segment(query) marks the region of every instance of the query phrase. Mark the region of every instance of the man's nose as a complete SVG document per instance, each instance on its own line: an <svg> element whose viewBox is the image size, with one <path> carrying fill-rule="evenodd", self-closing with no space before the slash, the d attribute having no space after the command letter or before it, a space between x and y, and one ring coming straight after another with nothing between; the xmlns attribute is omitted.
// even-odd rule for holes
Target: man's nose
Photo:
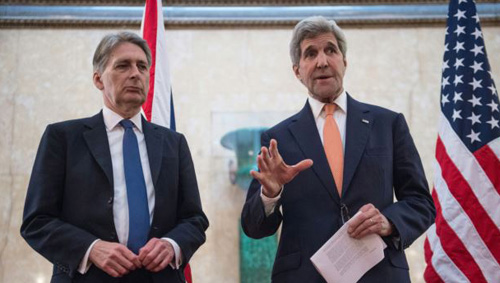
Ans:
<svg viewBox="0 0 500 283"><path fill-rule="evenodd" d="M130 69L130 77L133 78L137 78L141 73L141 72L138 67L139 66L132 66Z"/></svg>
<svg viewBox="0 0 500 283"><path fill-rule="evenodd" d="M317 57L317 63L316 61L317 68L324 68L328 66L328 62L326 54L322 52L320 52Z"/></svg>

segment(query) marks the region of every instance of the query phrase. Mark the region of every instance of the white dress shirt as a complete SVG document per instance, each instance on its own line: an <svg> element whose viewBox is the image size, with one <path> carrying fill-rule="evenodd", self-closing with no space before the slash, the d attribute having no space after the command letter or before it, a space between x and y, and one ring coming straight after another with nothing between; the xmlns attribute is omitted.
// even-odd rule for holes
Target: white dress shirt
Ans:
<svg viewBox="0 0 500 283"><path fill-rule="evenodd" d="M123 138L125 129L118 123L125 119L105 106L103 106L103 114L110 150L112 162L114 191L113 204L113 217L118 239L120 243L126 246L128 241L129 231L129 214L127 194L124 169L123 152ZM141 163L146 187L150 220L150 225L153 218L155 203L155 193L150 170L149 161L146 144L142 127L141 113L139 112L129 120L134 124L134 132L137 138L139 149ZM174 248L175 256L174 263L170 265L177 270L182 263L182 258L180 248L176 242L169 238L163 238L171 243ZM80 264L78 271L83 274L89 270L91 264L88 259L91 249L98 240L96 240L90 246Z"/></svg>
<svg viewBox="0 0 500 283"><path fill-rule="evenodd" d="M341 91L343 92L336 98L334 102L337 106L337 110L335 111L333 116L338 126L342 142L344 154L345 152L345 136L346 128L347 106L347 95L345 91ZM308 100L318 131L322 144L323 142L323 128L325 123L326 115L324 108L325 103L321 102L310 96L309 95ZM280 198L283 191L283 188L282 188L279 195L273 198L269 198L262 193L262 188L260 194L262 201L264 205L266 216L270 216L275 208L277 202Z"/></svg>

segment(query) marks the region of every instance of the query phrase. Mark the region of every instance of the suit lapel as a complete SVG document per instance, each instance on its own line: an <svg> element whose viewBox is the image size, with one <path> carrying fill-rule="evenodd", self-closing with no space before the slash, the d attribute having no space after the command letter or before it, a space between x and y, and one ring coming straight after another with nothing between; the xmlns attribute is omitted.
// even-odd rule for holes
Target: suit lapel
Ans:
<svg viewBox="0 0 500 283"><path fill-rule="evenodd" d="M347 95L347 108L346 131L344 162L343 185L343 195L346 192L353 177L365 148L371 129L372 125L374 122L369 110L366 106Z"/></svg>
<svg viewBox="0 0 500 283"><path fill-rule="evenodd" d="M144 134L147 150L149 162L153 184L156 191L156 187L161 167L161 162L163 154L163 147L162 145L163 141L156 125L148 122L142 116L142 122Z"/></svg>
<svg viewBox="0 0 500 283"><path fill-rule="evenodd" d="M308 102L306 102L305 106L297 115L297 120L289 125L289 130L296 140L300 148L303 152L305 156L313 160L313 164L312 168L314 172L323 184L325 190L326 190L333 200L339 203L340 199L337 193L333 177L329 167L327 159L324 150L310 106Z"/></svg>
<svg viewBox="0 0 500 283"><path fill-rule="evenodd" d="M113 176L111 156L110 152L108 139L106 130L103 118L102 111L94 116L90 118L85 124L88 130L83 133L84 138L91 153L97 162L104 172L112 188L113 186Z"/></svg>

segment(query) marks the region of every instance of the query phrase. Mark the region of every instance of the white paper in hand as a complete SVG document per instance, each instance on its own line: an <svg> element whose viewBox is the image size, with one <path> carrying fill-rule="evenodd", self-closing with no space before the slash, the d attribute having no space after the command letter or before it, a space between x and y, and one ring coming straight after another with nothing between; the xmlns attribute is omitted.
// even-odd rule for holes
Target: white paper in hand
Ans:
<svg viewBox="0 0 500 283"><path fill-rule="evenodd" d="M347 232L349 222L356 218L359 214L359 212L340 228L311 258L312 263L318 271L328 283L339 282L345 283L356 282L369 270L384 258L384 249L386 245L380 236L375 234L371 234L358 240L350 237Z"/></svg>

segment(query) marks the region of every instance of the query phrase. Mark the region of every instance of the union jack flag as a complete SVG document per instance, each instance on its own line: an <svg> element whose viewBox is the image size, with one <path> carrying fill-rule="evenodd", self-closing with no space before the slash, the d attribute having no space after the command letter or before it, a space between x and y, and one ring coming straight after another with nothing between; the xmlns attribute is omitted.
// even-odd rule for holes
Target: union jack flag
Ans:
<svg viewBox="0 0 500 283"><path fill-rule="evenodd" d="M426 267L424 277L427 282L500 282L500 129L499 122L500 118L498 94L491 73L475 3L473 0L452 0L449 5L442 74L440 103L441 109L434 167L434 189L432 193L437 212L435 224L430 227L424 244Z"/></svg>

